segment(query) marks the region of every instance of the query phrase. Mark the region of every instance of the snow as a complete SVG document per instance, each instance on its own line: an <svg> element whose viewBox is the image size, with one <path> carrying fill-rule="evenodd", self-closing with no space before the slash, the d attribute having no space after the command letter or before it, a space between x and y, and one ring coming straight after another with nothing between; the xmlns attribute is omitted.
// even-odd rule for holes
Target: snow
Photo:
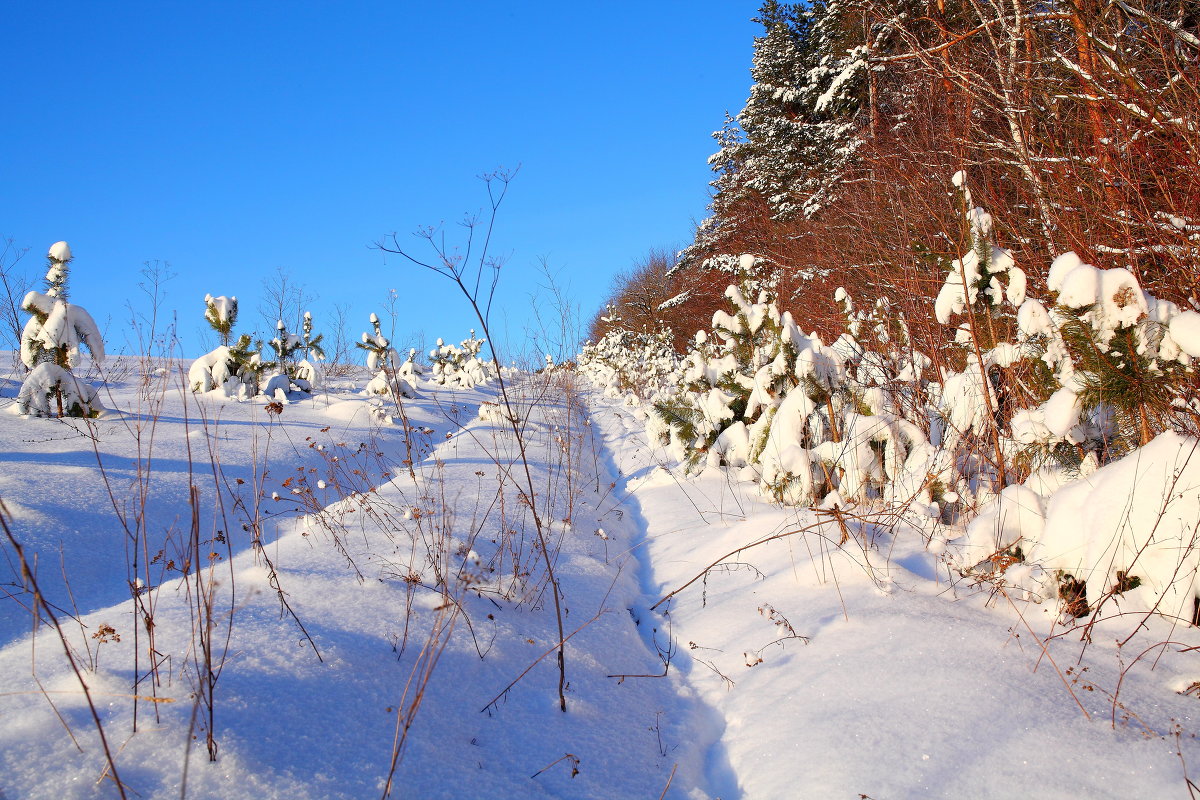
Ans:
<svg viewBox="0 0 1200 800"><path fill-rule="evenodd" d="M1009 277L1009 283L1005 291L1005 299L1013 306L1018 308L1025 302L1027 287L1027 278L1025 274L1022 270L1015 266L1010 265L1008 269Z"/></svg>
<svg viewBox="0 0 1200 800"><path fill-rule="evenodd" d="M20 413L44 417L57 416L62 412L73 416L88 416L101 413L104 409L96 389L67 370L51 362L41 362L34 367L26 378L17 397L17 409Z"/></svg>
<svg viewBox="0 0 1200 800"><path fill-rule="evenodd" d="M130 677L136 623L124 595L124 537L109 516L91 453L78 452L70 479L82 484L53 507L19 484L4 487L24 509L36 503L64 536L66 567L85 630L67 629L78 652L92 654L84 675L116 748L119 774L140 797L179 797L183 763L191 797L363 797L380 793L389 764L398 708L406 708L404 686L427 638L448 614L435 574L463 574L453 585L456 614L395 778L402 796L658 796L670 780L679 798L702 782L704 741L712 737L712 721L680 675L658 680L608 678L608 674L662 671L660 658L627 610L640 602L636 565L626 551L631 528L614 515L606 485L585 474L582 446L570 468L594 487L571 515L572 495L549 496L548 534L563 541L557 569L568 600L567 630L579 629L568 647L568 714L557 710L552 659L539 660L555 640L553 614L519 578L538 562L529 531L503 552L490 542L506 526L526 527L513 488L507 518L481 512L470 529L442 528L439 520L485 511L508 444L494 440L505 431L471 413L489 394L450 391L407 409L418 441L418 481L381 476L377 454L397 468L410 456L398 431L370 423L329 425L353 399L326 408L320 397L293 403L276 419L260 405L191 394L168 385L154 443L161 472L150 505L150 529L172 549L169 520L187 496L187 444L221 448L227 484L249 506L255 484L263 486L265 548L248 548L233 516L234 551L214 563L218 603L232 610L234 625L216 695L218 761L208 765L202 737L187 750L194 668L189 665L191 615L183 582L158 561L151 581L157 650L172 657L157 688L147 679L139 691L165 702L142 701L140 732L133 734ZM20 797L113 796L111 783L94 781L102 758L75 678L52 654L53 631L39 632L39 677L85 749L79 755L30 677L28 617L10 602L0 652L0 684L6 712L0 725L4 791ZM555 487L556 437L573 412L556 398L523 413L530 446L543 455L532 465L537 486ZM133 442L121 434L130 417L97 424L102 457L120 487L134 474ZM190 407L215 422L196 440L174 419ZM290 617L280 618L276 579L307 630L307 638ZM448 535L440 553L407 558L409 535L429 547ZM359 499L347 483L369 468L372 488ZM309 481L333 506L284 478L316 471ZM104 623L114 626L122 640L99 643L91 636ZM14 531L29 544L39 540L23 513ZM63 607L68 602L49 569L44 580ZM15 453L29 428L6 428ZM136 386L116 391L122 407L136 400ZM200 482L204 507L212 508L211 480ZM324 453L339 454L351 463L341 472ZM423 486L434 488L450 505L438 507ZM504 688L530 666L534 669L506 693ZM205 515L202 531L225 525ZM30 551L55 552L52 538ZM237 599L223 595L225 585L237 587ZM401 509L418 509L403 526ZM419 584L400 579L415 568Z"/></svg>
<svg viewBox="0 0 1200 800"><path fill-rule="evenodd" d="M1096 332L1101 343L1109 342L1116 330L1130 328L1149 314L1148 300L1134 276L1124 268L1099 269L1090 265L1081 263L1067 269L1071 262L1066 255L1058 257L1051 268L1051 278L1058 287L1058 303L1064 307L1082 312L1080 318L1089 323Z"/></svg>
<svg viewBox="0 0 1200 800"><path fill-rule="evenodd" d="M59 262L66 262L72 260L72 253L68 244L66 241L58 241L51 245L48 251L48 255L49 259Z"/></svg>
<svg viewBox="0 0 1200 800"><path fill-rule="evenodd" d="M719 438L731 467L687 475L642 433L648 418L626 399L576 384L587 406L574 405L558 387L570 374L508 376L565 608L567 713L558 710L555 613L511 436L495 385L443 386L416 374L419 395L403 407L362 394L365 372L270 413L264 396L241 403L220 393L192 394L178 363L116 360L131 377L110 383L105 416L68 422L0 414L0 489L13 533L38 560L37 578L60 616L130 797L353 798L383 796L399 719L414 714L393 779L393 797L650 798L1174 796L1184 791L1181 762L1199 759L1200 705L1178 692L1200 677L1186 648L1200 645L1198 629L1150 617L1140 634L1121 617L1100 622L1089 645L1064 624L1035 571L1014 565L1008 587L964 578L951 566L976 549L1017 542L1062 569L1078 569L1083 531L1106 530L1114 568L1087 585L1106 588L1131 557L1149 593L1200 515L1194 440L1164 434L1132 462L1116 462L1045 497L1026 484L1007 487L970 529L866 521L848 486L815 509L777 506L760 492L758 475L736 463L751 444L747 426L738 422ZM0 584L0 792L21 799L116 797L85 698L52 627L30 632L29 601L15 572ZM880 407L849 418L838 460L863 482L934 469L922 433ZM213 689L217 761L209 764L193 634L197 578L210 588L220 635L213 640L223 667ZM810 452L795 444L811 406L794 390L777 406L771 464L794 476L817 465ZM133 608L151 608L160 681L147 676L145 625ZM193 529L211 554L201 571L179 572ZM1196 567L1190 560L1171 603L1188 598ZM12 403L17 383L4 379L0 402ZM963 391L983 391L974 376Z"/></svg>
<svg viewBox="0 0 1200 800"><path fill-rule="evenodd" d="M105 352L103 340L97 324L83 307L32 290L24 298L22 308L45 315L44 322L33 316L25 323L22 340L22 359L26 366L33 367L41 355L38 351L51 351L61 347L66 349L68 363L73 367L79 363L80 345L86 346L96 361L103 361Z"/></svg>
<svg viewBox="0 0 1200 800"><path fill-rule="evenodd" d="M1173 693L1194 673L1180 647L1171 648L1155 671L1143 662L1125 675L1114 727L1110 693L1121 678L1122 654L1110 643L1083 644L1067 636L1044 642L1057 623L1055 606L974 589L945 568L945 542L932 539L929 551L913 530L859 527L846 514L848 539L831 513L773 507L758 499L753 486L724 474L653 483L637 480L663 455L630 436L612 407L601 424L614 459L644 530L651 596L672 593L725 555L725 564L668 601L673 635L680 643L680 667L721 722L721 739L708 756L709 797L960 797L1171 796L1182 782L1171 726L1198 718L1193 699ZM1000 529L1008 536L1037 532L1041 499L1019 486L1003 496ZM1158 625L1126 650L1127 657L1168 634L1168 626ZM1084 659L1063 682L1049 660L1064 669ZM1173 631L1189 644L1200 638L1190 629ZM1129 714L1141 715L1157 734L1147 734ZM1193 740L1180 741L1185 758L1197 751Z"/></svg>
<svg viewBox="0 0 1200 800"><path fill-rule="evenodd" d="M1066 386L1055 391L1044 406L1044 424L1052 435L1061 439L1067 438L1072 429L1078 424L1082 410L1077 393Z"/></svg>
<svg viewBox="0 0 1200 800"><path fill-rule="evenodd" d="M214 309L215 316L217 321L223 324L229 323L231 316L236 308L237 298L233 297L206 295L204 299L206 303Z"/></svg>
<svg viewBox="0 0 1200 800"><path fill-rule="evenodd" d="M1200 441L1166 432L1128 458L1108 465L1055 493L1047 505L1044 534L1032 538L1031 556L1051 567L1065 570L1086 581L1088 601L1095 603L1118 583L1118 571L1140 578L1140 586L1115 599L1116 604L1131 603L1136 607L1156 607L1169 616L1187 621L1193 618L1193 602L1200 585L1200 560L1197 556L1197 522L1200 518Z"/></svg>
<svg viewBox="0 0 1200 800"><path fill-rule="evenodd" d="M1200 314L1195 311L1188 310L1180 313L1170 320L1169 328L1170 336L1183 352L1193 358L1200 358Z"/></svg>
<svg viewBox="0 0 1200 800"><path fill-rule="evenodd" d="M32 309L44 315L49 315L53 310L56 303L56 299L40 292L34 291L30 291L24 297L21 304L21 308L28 310Z"/></svg>
<svg viewBox="0 0 1200 800"><path fill-rule="evenodd" d="M1047 288L1053 292L1061 292L1066 276L1078 267L1083 265L1082 259L1073 251L1068 251L1055 258L1050 267L1047 277Z"/></svg>
<svg viewBox="0 0 1200 800"><path fill-rule="evenodd" d="M1004 488L995 501L987 506L969 525L967 535L970 542L986 555L997 553L1025 542L1037 542L1041 537L1044 526L1044 501L1040 495L1025 485L1015 484Z"/></svg>

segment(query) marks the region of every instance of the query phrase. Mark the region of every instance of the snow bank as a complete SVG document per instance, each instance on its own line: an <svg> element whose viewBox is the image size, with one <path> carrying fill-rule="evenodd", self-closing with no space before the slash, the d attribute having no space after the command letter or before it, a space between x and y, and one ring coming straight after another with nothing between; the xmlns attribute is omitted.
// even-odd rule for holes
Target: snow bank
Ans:
<svg viewBox="0 0 1200 800"><path fill-rule="evenodd" d="M1166 432L1132 454L1060 489L1047 502L1043 532L1029 537L1028 560L1065 572L1086 583L1088 602L1094 604L1105 596L1114 595L1118 605L1139 610L1153 609L1188 622L1193 619L1200 583L1200 440ZM1037 528L1034 520L1027 533ZM1028 523L1031 513L1021 517Z"/></svg>

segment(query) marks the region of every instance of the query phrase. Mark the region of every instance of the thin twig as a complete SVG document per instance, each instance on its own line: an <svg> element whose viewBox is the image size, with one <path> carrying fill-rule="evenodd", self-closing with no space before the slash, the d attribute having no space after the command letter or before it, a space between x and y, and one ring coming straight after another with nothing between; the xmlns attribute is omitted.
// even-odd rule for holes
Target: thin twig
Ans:
<svg viewBox="0 0 1200 800"><path fill-rule="evenodd" d="M119 777L113 756L106 737L103 724L96 709L92 696L69 645L65 634L52 608L45 602L41 591L25 557L23 547L12 532L8 523L9 510L0 499L0 524L19 561L23 578L33 593L35 601L46 615L57 633L68 662L81 688L96 728L112 779L122 800L128 800L125 788Z"/></svg>

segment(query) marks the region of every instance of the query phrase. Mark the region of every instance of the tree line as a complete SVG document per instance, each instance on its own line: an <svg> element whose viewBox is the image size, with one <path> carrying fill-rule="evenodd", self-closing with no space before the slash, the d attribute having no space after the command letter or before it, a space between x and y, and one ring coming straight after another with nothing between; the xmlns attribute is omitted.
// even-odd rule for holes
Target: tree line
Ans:
<svg viewBox="0 0 1200 800"><path fill-rule="evenodd" d="M970 246L971 229L951 176L964 172L978 204L993 216L993 236L1037 281L1055 257L1069 251L1098 266L1128 268L1147 292L1188 308L1200 300L1200 5L1184 0L819 0L808 5L771 2L760 7L747 105L716 133L710 214L698 227L694 240L679 253L653 252L618 278L589 329L594 340L614 327L671 331L678 350L723 307L725 286L742 282L768 291L805 326L829 338L845 325L832 293L841 285L857 297L884 298L910 322L914 345L938 362L957 358L953 341L933 319L933 301L952 262ZM740 254L756 254L754 275L739 274Z"/></svg>

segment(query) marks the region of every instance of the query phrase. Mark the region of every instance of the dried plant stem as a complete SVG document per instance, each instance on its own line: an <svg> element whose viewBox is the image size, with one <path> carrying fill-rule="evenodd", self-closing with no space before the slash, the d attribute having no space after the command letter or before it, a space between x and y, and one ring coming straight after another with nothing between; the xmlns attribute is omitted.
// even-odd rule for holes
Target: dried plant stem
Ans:
<svg viewBox="0 0 1200 800"><path fill-rule="evenodd" d="M1032 628L1016 604L1002 586L998 588L1000 592L1010 604L1017 614L1019 619L1047 659L1052 665L1070 695L1086 719L1092 719L1089 713L1084 707L1064 674L1048 651L1049 645L1041 640Z"/></svg>
<svg viewBox="0 0 1200 800"><path fill-rule="evenodd" d="M785 531L764 537L730 551L707 566L692 578L657 601L649 610L653 611L695 583L705 578L710 571L729 559L743 552L768 543L810 531L817 530L829 523L821 521L799 528Z"/></svg>
<svg viewBox="0 0 1200 800"><path fill-rule="evenodd" d="M449 642L460 611L460 605L456 602L446 602L439 609L431 630L410 672L399 706L395 710L397 717L389 766L381 799L385 800L391 796L396 771L402 759L409 733L425 695L426 689L439 659Z"/></svg>
<svg viewBox="0 0 1200 800"><path fill-rule="evenodd" d="M524 479L523 489L534 524L540 554L551 588L559 639L557 647L559 710L566 712L565 688L566 684L565 629L560 585L554 571L554 565L544 524L535 504L537 495L528 458L522 420L516 413L503 373L496 344L491 335L489 322L491 305L499 279L500 263L488 257L498 212L515 172L498 172L483 177L491 204L481 248L477 257L471 257L478 220L471 219L463 223L468 230L465 255L449 251L443 241L437 242L431 229L419 234L431 244L437 257L436 264L415 258L401 246L393 233L390 246L381 243L377 246L385 252L397 254L414 264L450 279L465 297L481 326L481 330L490 347L501 400L516 443ZM490 283L485 287L482 280L485 270L490 272ZM494 191L493 182L499 182L502 186L498 194ZM472 279L467 273L470 267L476 272Z"/></svg>
<svg viewBox="0 0 1200 800"><path fill-rule="evenodd" d="M666 796L672 783L678 767L678 761L673 766L665 786L660 796L659 800L663 800Z"/></svg>
<svg viewBox="0 0 1200 800"><path fill-rule="evenodd" d="M45 599L36 580L34 573L26 559L22 545L13 533L8 523L9 510L0 499L0 526L17 556L22 576L34 598L35 608L39 608L50 621L58 636L68 662L81 688L97 731L107 764L108 770L122 800L126 800L127 796L124 784L120 780L114 758L106 737L103 724L96 709L90 690L83 678L82 672L71 649L64 632L51 606Z"/></svg>

